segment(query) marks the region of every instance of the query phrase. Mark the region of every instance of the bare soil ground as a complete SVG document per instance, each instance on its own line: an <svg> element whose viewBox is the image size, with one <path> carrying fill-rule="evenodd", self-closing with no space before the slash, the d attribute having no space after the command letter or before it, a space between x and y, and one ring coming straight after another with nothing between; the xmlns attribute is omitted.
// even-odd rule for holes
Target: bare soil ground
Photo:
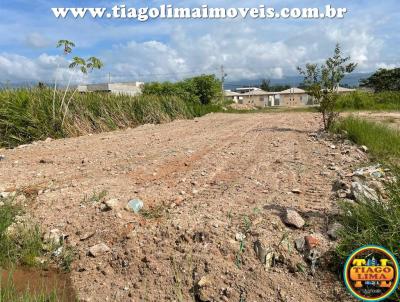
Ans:
<svg viewBox="0 0 400 302"><path fill-rule="evenodd" d="M0 151L6 158L0 164L0 186L5 190L21 189L35 198L27 207L34 218L41 223L43 230L59 229L68 236L67 243L78 252L71 271L72 283L81 301L198 301L202 299L212 301L353 301L346 293L337 273L328 271L329 253L324 253L335 245L326 234L328 222L338 209L332 194L332 183L339 175L344 176L366 159L360 150L309 136L320 128L320 115L311 113L273 113L269 114L211 114L195 120L183 120L161 125L145 125L137 128L76 138L35 143L22 148ZM322 256L314 276L310 273L309 263L294 249L293 240L311 234L318 238ZM252 243L261 238L279 255L274 266L268 269L256 258ZM281 217L286 208L293 208L305 219L306 224L301 230L285 226ZM105 212L104 205L92 195L107 190L106 200L117 197L119 204L111 210ZM144 203L143 214L136 214L123 209L131 198L140 198ZM104 242L111 250L94 258L88 254L89 247ZM235 238L238 231L246 234L243 249Z"/></svg>

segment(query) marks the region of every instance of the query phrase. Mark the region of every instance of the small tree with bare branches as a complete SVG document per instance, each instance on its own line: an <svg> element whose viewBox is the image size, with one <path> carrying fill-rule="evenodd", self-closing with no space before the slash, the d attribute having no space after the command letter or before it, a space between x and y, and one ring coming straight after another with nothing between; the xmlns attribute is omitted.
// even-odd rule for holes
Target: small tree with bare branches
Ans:
<svg viewBox="0 0 400 302"><path fill-rule="evenodd" d="M340 82L346 74L352 73L358 64L353 63L349 63L350 57L342 57L340 45L336 44L333 56L327 59L325 63L320 65L316 64L306 64L305 69L298 67L299 73L304 76L304 85L305 83L307 93L313 98L315 103L319 105L319 109L322 114L324 129L327 130L331 127L338 115L335 111L335 107L338 96L338 92L337 92Z"/></svg>

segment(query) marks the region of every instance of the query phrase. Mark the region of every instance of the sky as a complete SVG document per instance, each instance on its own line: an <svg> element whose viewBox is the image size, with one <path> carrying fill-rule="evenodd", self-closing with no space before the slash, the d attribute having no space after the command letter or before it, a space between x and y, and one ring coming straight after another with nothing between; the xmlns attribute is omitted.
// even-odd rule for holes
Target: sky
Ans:
<svg viewBox="0 0 400 302"><path fill-rule="evenodd" d="M398 0L321 1L283 0L278 1L234 0L187 0L153 1L51 0L2 0L0 10L0 83L51 82L56 77L64 84L70 77L74 83L108 81L109 74L112 81L173 81L200 74L219 74L221 64L227 73L226 82L244 79L272 78L277 79L298 74L295 68L309 62L321 62L332 54L335 44L340 42L344 54L349 55L358 65L357 72L372 72L379 68L391 68L400 66L400 13ZM56 19L51 11L52 7L111 7L116 4L125 4L129 7L154 6L165 4L186 7L198 6L205 4L215 7L236 7L265 5L269 7L323 7L328 4L337 7L346 7L348 12L343 19L328 20L282 19L186 20L154 20L143 22L130 19L121 20L93 19ZM85 76L68 69L68 63L74 55L84 57L96 56L104 62L104 68ZM75 42L76 46L71 57L66 57L54 46L59 39L67 39Z"/></svg>

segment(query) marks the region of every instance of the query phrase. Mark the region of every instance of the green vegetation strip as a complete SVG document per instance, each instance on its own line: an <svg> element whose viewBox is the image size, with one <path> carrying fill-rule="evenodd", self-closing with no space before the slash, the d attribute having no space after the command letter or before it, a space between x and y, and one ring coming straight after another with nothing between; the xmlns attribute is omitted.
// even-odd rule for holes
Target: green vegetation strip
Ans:
<svg viewBox="0 0 400 302"><path fill-rule="evenodd" d="M336 249L337 254L343 264L352 251L364 245L372 244L384 247L388 249L395 255L400 260L400 174L397 170L395 182L386 184L387 201L379 201L367 200L362 203L355 203L341 202L340 205L341 210L340 221L343 227L338 233L340 241ZM400 291L398 288L396 292L388 301L399 301L400 295Z"/></svg>
<svg viewBox="0 0 400 302"><path fill-rule="evenodd" d="M396 162L400 157L400 132L390 128L383 124L367 121L367 120L350 116L339 120L334 126L333 130L336 132L340 132L345 131L349 139L360 145L366 145L371 153L377 160L382 161Z"/></svg>
<svg viewBox="0 0 400 302"><path fill-rule="evenodd" d="M386 91L388 92L373 93L361 92L357 91L349 94L341 95L335 105L336 110L343 111L368 110L400 110L400 92L396 91Z"/></svg>
<svg viewBox="0 0 400 302"><path fill-rule="evenodd" d="M400 168L398 168L398 163L400 152L400 132L389 128L384 125L352 117L348 117L338 121L334 127L334 131L339 132L346 131L349 138L358 144L366 145L375 159L385 164L390 165L393 175L393 181L385 183L385 191L387 198L383 201L367 200L361 203L340 202L341 212L339 219L343 227L339 232L340 241L336 250L340 260L343 264L352 251L361 246L369 244L373 244L386 247L400 260ZM389 299L396 302L400 297L400 289Z"/></svg>
<svg viewBox="0 0 400 302"><path fill-rule="evenodd" d="M222 111L221 105L213 104L203 104L193 101L185 101L175 96L143 95L134 97L123 95L115 95L107 93L81 93L68 92L66 99L71 99L68 105L68 110L65 110L65 104L62 104L63 92L57 91L55 101L55 113L53 117L53 90L46 88L35 88L31 89L0 90L0 147L13 147L49 137L56 138L70 137L113 130L128 127L133 127L147 123L152 123L156 124L171 121L175 119L186 119L204 115L210 112Z"/></svg>

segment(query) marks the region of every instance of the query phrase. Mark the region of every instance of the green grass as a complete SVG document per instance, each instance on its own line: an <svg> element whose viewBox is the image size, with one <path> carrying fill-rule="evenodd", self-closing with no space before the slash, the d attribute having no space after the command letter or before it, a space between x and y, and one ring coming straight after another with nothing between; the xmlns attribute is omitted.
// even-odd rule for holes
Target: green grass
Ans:
<svg viewBox="0 0 400 302"><path fill-rule="evenodd" d="M20 224L14 224L18 217L23 214L22 206L15 204L13 198L1 199L0 200L4 204L0 206L0 268L11 269L8 280L1 280L0 274L0 302L7 301L29 302L60 301L58 294L55 289L49 293L36 293L29 289L29 285L25 284L26 288L23 292L17 291L11 277L13 268L21 268L32 267L39 270L46 266L47 260L44 265L37 261L39 259L47 259L58 246L52 246L50 250L45 251L39 226L30 221L26 221ZM75 256L74 250L64 245L62 254L56 259L61 269L66 272L70 271L71 264ZM9 232L9 226L15 226L15 232Z"/></svg>
<svg viewBox="0 0 400 302"><path fill-rule="evenodd" d="M155 206L148 209L142 209L140 212L141 216L147 219L159 219L163 217L166 213L166 207L163 205L157 205L159 206Z"/></svg>
<svg viewBox="0 0 400 302"><path fill-rule="evenodd" d="M104 201L105 197L108 195L108 191L107 190L103 190L99 192L93 191L92 195L89 197L86 195L84 196L83 203L98 203Z"/></svg>
<svg viewBox="0 0 400 302"><path fill-rule="evenodd" d="M368 110L400 110L400 92L383 92L374 94L374 93L361 92L357 91L349 94L341 95L338 100L336 104L336 109L340 111Z"/></svg>
<svg viewBox="0 0 400 302"><path fill-rule="evenodd" d="M369 151L374 158L381 161L383 160L391 162L398 162L400 155L400 132L390 128L386 125L368 121L363 119L350 116L339 120L333 127L333 131L338 132L346 131L349 139L360 145L364 145L368 147Z"/></svg>
<svg viewBox="0 0 400 302"><path fill-rule="evenodd" d="M399 181L388 185L387 192L389 196L387 204L384 202L368 200L363 203L356 204L342 201L341 206L342 212L341 221L345 227L339 231L341 240L337 250L339 254L344 258L348 256L349 252L365 244L372 244L381 245L389 249L399 258L400 254L400 182Z"/></svg>
<svg viewBox="0 0 400 302"><path fill-rule="evenodd" d="M388 202L366 200L364 203L354 204L346 202L340 203L341 210L340 221L344 227L339 232L340 241L337 247L336 251L342 263L346 260L350 253L356 249L364 245L371 244L382 246L388 248L395 256L400 260L400 174L397 170L396 176L397 181L387 185L386 191L388 195ZM400 290L398 289L395 295L392 296L392 299L397 301L400 296Z"/></svg>
<svg viewBox="0 0 400 302"><path fill-rule="evenodd" d="M182 119L191 118L213 112L222 111L220 104L202 105L198 103L187 101L171 96L162 96L142 95L134 97L122 95L115 95L101 92L97 93L72 94L72 92L67 93L67 102L72 97L66 115L64 110L60 110L62 101L63 92L59 90L56 94L55 109L55 118L53 118L53 90L34 88L30 89L8 89L0 91L0 147L13 147L49 137L56 138L70 137L113 130L126 127L133 127L146 123L152 123L156 124L171 121L175 119ZM64 115L65 119L63 124Z"/></svg>
<svg viewBox="0 0 400 302"><path fill-rule="evenodd" d="M336 250L339 260L343 264L352 251L364 245L371 244L379 245L388 248L399 260L400 254L400 170L397 165L400 157L400 132L387 127L386 125L372 122L350 116L340 120L336 123L333 130L337 132L346 131L349 139L360 145L366 145L369 149L371 157L376 160L390 166L394 176L394 181L385 183L386 187L387 200L383 201L379 201L367 200L362 203L355 203L341 202L339 220L344 227L338 233L340 240ZM392 296L392 300L399 299L400 293L398 289L396 294Z"/></svg>
<svg viewBox="0 0 400 302"><path fill-rule="evenodd" d="M13 282L12 278L8 278L7 280L0 280L0 302L53 302L60 301L56 292L55 291L48 293L33 293L28 290L21 292L17 291Z"/></svg>
<svg viewBox="0 0 400 302"><path fill-rule="evenodd" d="M27 224L16 227L15 235L11 235L7 233L8 227L13 224L17 215L21 215L22 211L20 207L12 204L12 200L8 199L0 199L5 204L0 207L0 266L7 266L16 264L19 265L34 266L36 263L36 258L42 255L42 246L41 233L38 226L31 224L26 228Z"/></svg>

